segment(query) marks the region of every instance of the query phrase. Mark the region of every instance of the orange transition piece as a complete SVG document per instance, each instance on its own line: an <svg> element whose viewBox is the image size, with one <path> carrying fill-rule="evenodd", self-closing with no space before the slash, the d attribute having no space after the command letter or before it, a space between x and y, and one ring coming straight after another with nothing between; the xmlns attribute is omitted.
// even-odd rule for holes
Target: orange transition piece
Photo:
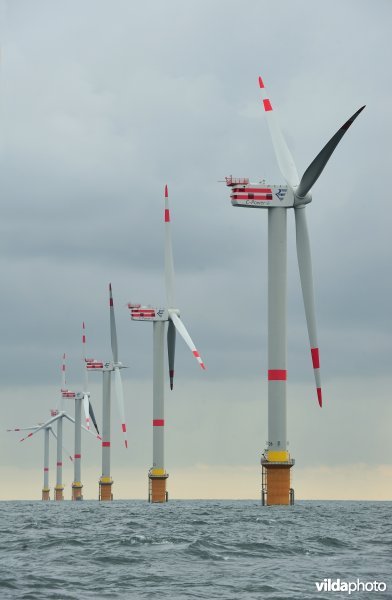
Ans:
<svg viewBox="0 0 392 600"><path fill-rule="evenodd" d="M83 500L82 490L83 486L82 484L78 482L74 482L72 485L72 500L75 501L79 501Z"/></svg>
<svg viewBox="0 0 392 600"><path fill-rule="evenodd" d="M104 481L100 480L99 483L99 501L112 501L113 499L112 487L113 481Z"/></svg>
<svg viewBox="0 0 392 600"><path fill-rule="evenodd" d="M63 501L64 499L63 493L64 487L62 486L56 486L54 489L55 495L54 500L57 501Z"/></svg>
<svg viewBox="0 0 392 600"><path fill-rule="evenodd" d="M42 501L50 501L50 489L47 489L43 488L42 491Z"/></svg>
<svg viewBox="0 0 392 600"><path fill-rule="evenodd" d="M168 476L167 474L160 476L153 475L149 474L149 502L156 503L163 503L168 501L168 493L166 489L166 483Z"/></svg>
<svg viewBox="0 0 392 600"><path fill-rule="evenodd" d="M280 505L285 505L294 504L294 493L290 486L290 470L293 464L265 463L263 464L264 476L264 488L266 491L266 502L267 506Z"/></svg>

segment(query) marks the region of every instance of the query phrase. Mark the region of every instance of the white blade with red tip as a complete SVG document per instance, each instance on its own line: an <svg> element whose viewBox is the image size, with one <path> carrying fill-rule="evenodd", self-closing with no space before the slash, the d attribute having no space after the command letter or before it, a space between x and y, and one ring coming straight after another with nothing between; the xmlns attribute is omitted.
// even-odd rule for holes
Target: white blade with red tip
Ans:
<svg viewBox="0 0 392 600"><path fill-rule="evenodd" d="M167 308L174 308L174 268L171 237L171 224L170 226L171 219L168 194L168 187L166 184L165 189L165 208L164 212L165 232L165 249L164 256L165 278L166 299L167 303Z"/></svg>
<svg viewBox="0 0 392 600"><path fill-rule="evenodd" d="M176 329L190 349L198 362L201 368L205 370L205 366L186 328L182 321L175 312L169 311L169 319L171 319Z"/></svg>
<svg viewBox="0 0 392 600"><path fill-rule="evenodd" d="M86 427L89 431L90 429L90 419L89 404L90 404L88 395L85 393L84 392L83 399L83 407L85 415Z"/></svg>
<svg viewBox="0 0 392 600"><path fill-rule="evenodd" d="M124 398L122 382L120 371L118 364L118 345L116 327L112 289L111 284L109 285L110 303L110 323L111 343L114 366L114 379L115 393L121 422L121 426L124 437L124 443L126 448L128 447L127 434L125 418Z"/></svg>
<svg viewBox="0 0 392 600"><path fill-rule="evenodd" d="M128 448L127 432L125 418L124 398L122 381L121 376L120 369L115 367L114 372L114 380L115 392L121 423L122 431L124 435L124 443L126 448Z"/></svg>
<svg viewBox="0 0 392 600"><path fill-rule="evenodd" d="M20 442L22 442L36 434L39 431L51 424L57 420L61 417L63 413L60 413L53 417L43 424L39 426L33 431L26 436L26 437L21 439Z"/></svg>
<svg viewBox="0 0 392 600"><path fill-rule="evenodd" d="M299 182L299 178L296 166L294 160L285 140L277 117L276 110L273 109L271 102L266 92L263 80L259 76L259 84L261 91L264 109L266 113L267 121L275 153L281 173L292 190L298 186Z"/></svg>
<svg viewBox="0 0 392 600"><path fill-rule="evenodd" d="M317 395L319 406L322 407L322 396L320 372L319 351L317 339L317 334L313 282L311 255L309 237L305 210L305 207L295 208L296 238L297 254L302 291L306 318L316 385Z"/></svg>
<svg viewBox="0 0 392 600"><path fill-rule="evenodd" d="M86 427L82 425L82 429L84 430L95 438L99 440L103 440L102 439L100 435L98 435L91 430L87 429ZM68 414L64 413L63 412L63 417L67 419L74 424L75 422L74 418L70 417Z"/></svg>
<svg viewBox="0 0 392 600"><path fill-rule="evenodd" d="M90 429L90 419L89 408L88 385L88 372L86 366L86 337L85 324L83 321L82 326L82 341L83 355L82 357L84 369L84 386L83 407L85 416L85 420L87 429Z"/></svg>
<svg viewBox="0 0 392 600"><path fill-rule="evenodd" d="M12 432L29 431L33 431L39 427L39 425L36 426L23 428L20 428L9 429L5 430L8 432Z"/></svg>

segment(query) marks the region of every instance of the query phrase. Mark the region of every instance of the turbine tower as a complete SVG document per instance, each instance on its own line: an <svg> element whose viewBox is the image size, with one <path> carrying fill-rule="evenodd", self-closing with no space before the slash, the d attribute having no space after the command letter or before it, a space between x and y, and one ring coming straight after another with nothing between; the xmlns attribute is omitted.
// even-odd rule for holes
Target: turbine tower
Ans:
<svg viewBox="0 0 392 600"><path fill-rule="evenodd" d="M169 475L165 470L164 461L164 347L165 323L168 322L167 340L170 389L173 389L176 331L178 332L192 352L202 369L206 368L181 318L179 309L175 308L174 291L174 270L171 237L169 200L168 195L168 188L166 184L164 193L165 199L164 217L165 231L165 274L166 308L154 308L128 303L132 320L153 322L153 464L148 474L149 482L148 501L161 503L168 501L168 493L166 489L166 482Z"/></svg>
<svg viewBox="0 0 392 600"><path fill-rule="evenodd" d="M110 453L111 441L111 376L113 372L115 392L121 423L121 428L124 435L124 444L128 449L127 432L125 417L123 388L120 370L126 367L118 359L118 347L112 290L111 284L109 284L109 300L111 344L113 360L105 363L92 359L86 359L86 369L89 371L95 371L102 372L103 376L102 407L102 474L99 481L99 500L104 501L113 501L112 485Z"/></svg>
<svg viewBox="0 0 392 600"><path fill-rule="evenodd" d="M226 178L226 183L231 189L231 202L233 206L268 209L268 438L267 447L262 456L262 502L271 505L285 505L294 503L294 492L290 486L290 470L294 463L288 451L286 390L287 372L286 358L287 350L286 318L287 307L287 209L293 208L295 216L297 256L317 393L318 405L322 407L319 352L317 337L310 246L305 207L312 199L311 190L340 140L365 106L361 107L333 136L308 167L300 180L293 158L289 150L278 122L276 113L266 92L263 80L259 78L263 104L278 165L287 185L268 185L264 183L249 184L249 179Z"/></svg>

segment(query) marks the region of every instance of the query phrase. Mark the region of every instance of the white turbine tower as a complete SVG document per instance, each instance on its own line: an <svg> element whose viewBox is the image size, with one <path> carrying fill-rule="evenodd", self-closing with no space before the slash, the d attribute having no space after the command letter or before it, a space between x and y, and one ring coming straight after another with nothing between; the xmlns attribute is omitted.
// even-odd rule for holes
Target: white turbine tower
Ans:
<svg viewBox="0 0 392 600"><path fill-rule="evenodd" d="M113 501L112 485L110 453L111 443L111 375L113 372L115 393L121 422L121 428L124 435L124 443L126 448L128 448L127 431L125 419L124 398L123 388L120 370L126 367L118 359L118 345L111 283L109 285L110 334L113 360L105 363L91 359L86 359L86 369L89 371L97 371L102 372L103 376L102 407L102 474L99 481L99 499L102 501Z"/></svg>
<svg viewBox="0 0 392 600"><path fill-rule="evenodd" d="M278 164L287 185L249 184L249 179L240 179L226 178L226 183L232 189L231 200L233 206L268 209L268 437L267 448L262 458L263 475L262 494L263 503L272 504L288 504L294 502L294 493L290 486L290 469L294 463L287 449L287 416L286 393L287 368L286 363L287 343L286 324L287 302L287 208L293 208L295 213L297 255L317 393L318 403L322 406L319 353L316 326L311 257L305 207L312 200L311 189L319 177L335 148L350 126L365 107L361 107L337 132L324 147L308 167L300 180L293 158L288 148L270 100L267 96L262 78L258 78L268 124Z"/></svg>
<svg viewBox="0 0 392 600"><path fill-rule="evenodd" d="M168 192L168 186L165 185L165 207L164 212L165 234L165 273L166 307L157 309L130 303L128 306L131 312L131 318L136 321L148 321L153 322L153 459L153 465L149 472L149 502L167 502L168 494L166 490L166 481L168 477L164 464L164 344L165 322L168 322L167 340L170 387L173 390L176 331L178 332L192 352L202 369L206 368L181 318L179 309L175 308L174 289L174 272L170 223L170 214Z"/></svg>

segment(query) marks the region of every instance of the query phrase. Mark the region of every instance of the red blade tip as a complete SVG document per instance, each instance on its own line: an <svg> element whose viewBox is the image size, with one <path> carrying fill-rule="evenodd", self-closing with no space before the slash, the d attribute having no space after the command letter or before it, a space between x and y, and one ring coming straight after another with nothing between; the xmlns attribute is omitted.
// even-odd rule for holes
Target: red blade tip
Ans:
<svg viewBox="0 0 392 600"><path fill-rule="evenodd" d="M262 79L260 75L258 79L259 83L259 87L262 89L264 88L264 84Z"/></svg>
<svg viewBox="0 0 392 600"><path fill-rule="evenodd" d="M317 388L317 389L318 402L321 409L322 406L322 392L321 388Z"/></svg>

